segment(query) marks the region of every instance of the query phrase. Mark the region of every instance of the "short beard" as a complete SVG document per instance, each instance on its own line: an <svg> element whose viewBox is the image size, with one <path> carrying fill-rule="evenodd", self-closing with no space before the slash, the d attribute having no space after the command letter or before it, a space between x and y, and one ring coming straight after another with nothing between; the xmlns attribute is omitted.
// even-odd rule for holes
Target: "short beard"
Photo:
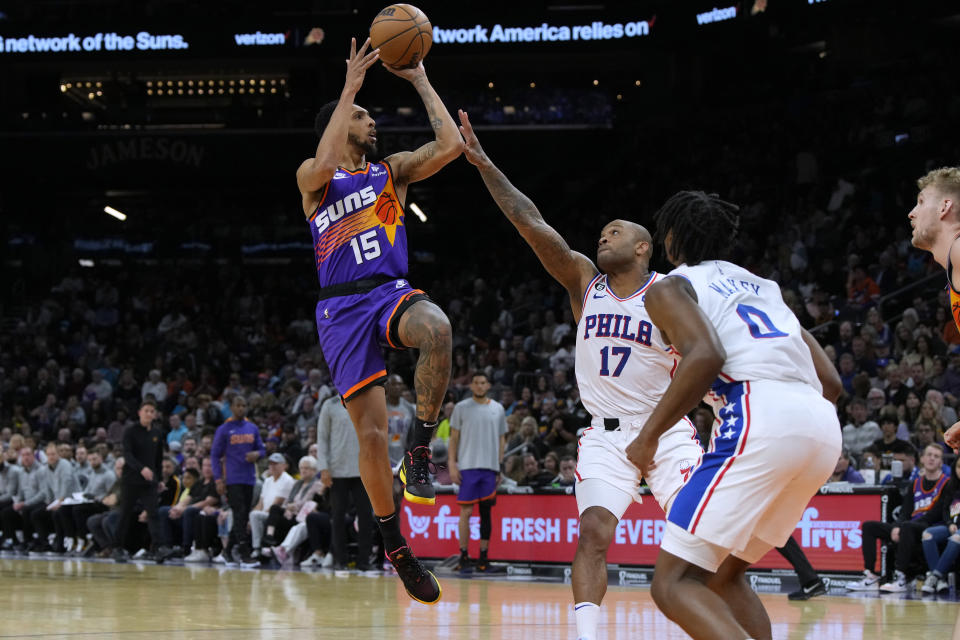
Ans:
<svg viewBox="0 0 960 640"><path fill-rule="evenodd" d="M363 152L365 156L373 156L376 152L376 144L361 139L353 134L348 134L348 142L355 145Z"/></svg>

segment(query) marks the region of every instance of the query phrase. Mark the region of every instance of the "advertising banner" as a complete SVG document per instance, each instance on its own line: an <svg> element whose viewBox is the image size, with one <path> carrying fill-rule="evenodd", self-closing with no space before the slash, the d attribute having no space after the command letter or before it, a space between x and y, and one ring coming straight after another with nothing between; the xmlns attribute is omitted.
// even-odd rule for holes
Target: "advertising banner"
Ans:
<svg viewBox="0 0 960 640"><path fill-rule="evenodd" d="M493 511L493 524L489 555L492 560L568 563L572 561L577 545L578 519L575 497L571 495L499 495ZM843 495L816 495L808 505L793 535L815 568L821 571L862 571L861 530L863 521L881 519L881 494L847 494ZM423 557L440 558L459 553L458 529L459 509L453 494L437 495L437 503L432 506L403 503L403 532L415 553ZM608 555L608 562L626 565L654 565L665 528L664 513L650 496L641 504L633 503L620 522ZM754 567L774 569L790 566L778 552L772 551ZM479 536L479 518L476 508L470 522L472 555L476 555Z"/></svg>

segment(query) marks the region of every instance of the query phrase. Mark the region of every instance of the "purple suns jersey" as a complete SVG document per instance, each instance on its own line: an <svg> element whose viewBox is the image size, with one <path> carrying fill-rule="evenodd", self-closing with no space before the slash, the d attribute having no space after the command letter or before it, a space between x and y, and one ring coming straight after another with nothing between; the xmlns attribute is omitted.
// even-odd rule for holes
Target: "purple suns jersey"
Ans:
<svg viewBox="0 0 960 640"><path fill-rule="evenodd" d="M354 173L339 167L323 190L320 203L308 220L313 238L319 283L323 287L377 277L398 278L406 275L408 267L407 246L403 222L404 214L395 189L391 169L386 162L366 164L365 168Z"/></svg>

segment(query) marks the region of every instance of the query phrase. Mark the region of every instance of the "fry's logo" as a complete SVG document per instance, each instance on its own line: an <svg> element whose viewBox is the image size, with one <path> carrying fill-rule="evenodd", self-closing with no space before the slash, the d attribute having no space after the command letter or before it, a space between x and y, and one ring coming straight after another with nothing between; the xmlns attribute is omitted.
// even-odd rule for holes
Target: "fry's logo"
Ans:
<svg viewBox="0 0 960 640"><path fill-rule="evenodd" d="M862 523L858 521L818 521L819 511L814 507L807 507L797 527L801 532L801 545L805 548L816 548L824 546L836 552L842 551L845 546L850 549L859 549L862 545Z"/></svg>

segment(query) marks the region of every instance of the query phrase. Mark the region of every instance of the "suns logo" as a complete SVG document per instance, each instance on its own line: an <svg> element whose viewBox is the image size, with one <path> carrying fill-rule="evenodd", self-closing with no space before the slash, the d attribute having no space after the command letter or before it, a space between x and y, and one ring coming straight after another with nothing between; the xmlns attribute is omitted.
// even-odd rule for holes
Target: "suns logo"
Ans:
<svg viewBox="0 0 960 640"><path fill-rule="evenodd" d="M330 225L348 214L366 207L377 201L377 195L372 187L368 186L359 191L350 194L330 205L318 213L314 221L319 233L323 233Z"/></svg>

